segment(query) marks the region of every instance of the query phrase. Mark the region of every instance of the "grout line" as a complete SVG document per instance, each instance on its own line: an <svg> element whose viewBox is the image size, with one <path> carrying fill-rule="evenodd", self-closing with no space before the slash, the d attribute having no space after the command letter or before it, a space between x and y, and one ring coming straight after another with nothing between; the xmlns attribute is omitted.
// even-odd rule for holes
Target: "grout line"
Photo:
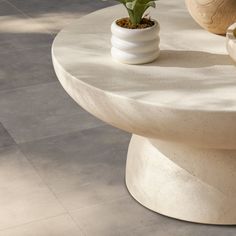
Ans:
<svg viewBox="0 0 236 236"><path fill-rule="evenodd" d="M93 208L99 206L108 205L106 204L111 204L120 200L125 199L130 199L130 196L126 194L124 196L120 196L120 197L114 199L108 200L98 203L87 206L82 207L78 208L75 210L68 210L68 214L78 212L85 209Z"/></svg>
<svg viewBox="0 0 236 236"><path fill-rule="evenodd" d="M27 47L20 49L14 49L14 52L22 52L34 49L41 49L49 47L49 49L52 45L49 41L48 43L44 43L44 45L39 46L35 46ZM11 52L10 48L9 50L7 50L1 54L9 54L7 53ZM49 34L49 37L54 36L56 35L52 35L47 33L48 36ZM41 32L40 34L42 34ZM53 39L52 40L53 42Z"/></svg>
<svg viewBox="0 0 236 236"><path fill-rule="evenodd" d="M23 89L31 88L41 85L51 84L55 83L55 84L60 82L57 80L53 81L43 82L36 84L29 85L27 86L23 86L15 88L11 88L2 90L0 90L0 95L8 92L12 92L17 91Z"/></svg>
<svg viewBox="0 0 236 236"><path fill-rule="evenodd" d="M106 201L99 203L84 207L79 208L73 211L69 211L68 209L67 213L68 213L75 224L81 229L81 226L76 222L74 218L71 214L71 213L75 212L79 212L81 210L92 208L98 206L100 206L113 203L113 202L120 201L118 200L129 198L129 197L125 195L121 197L119 197L119 198ZM85 233L84 231L81 232ZM86 234L84 235L86 236Z"/></svg>
<svg viewBox="0 0 236 236"><path fill-rule="evenodd" d="M78 133L78 132L82 133L81 132L89 130L98 128L106 126L110 126L111 125L105 123L103 124L99 124L93 127L85 128L80 129L75 131L62 133L63 134L51 135L50 135L34 139L34 140L22 142L16 142L17 145L23 145L32 143L37 142L38 142L49 139L58 137L63 136L61 137L66 136ZM87 114L91 114L86 111L82 111L84 112L79 111L75 111L74 113L70 113L75 115L77 114L79 115L83 113L83 112L89 113ZM96 119L99 121L101 121L98 118ZM113 128L115 128L114 126ZM78 106L79 108L79 105Z"/></svg>
<svg viewBox="0 0 236 236"><path fill-rule="evenodd" d="M86 236L87 235L85 231L74 218L71 214L71 213L80 211L81 210L92 208L98 206L109 204L120 200L123 199L128 199L129 197L129 196L125 194L125 195L118 197L119 198L109 200L83 207L77 208L77 209L72 211L66 208L66 207L58 197L57 195L47 182L46 182L38 171L37 167L34 164L24 152L21 148L20 145L17 145L24 156L36 173L39 178L40 178L42 182L48 189L50 191L61 206L64 209L65 213L69 215L71 219L83 235L84 236ZM56 135L59 136L64 136L68 134L63 134L61 135ZM74 131L76 132L70 132L72 133L76 133L80 131ZM92 129L94 128L89 128L86 130ZM103 125L106 126L106 124ZM49 138L51 138L50 136ZM33 140L32 142L34 142Z"/></svg>
<svg viewBox="0 0 236 236"><path fill-rule="evenodd" d="M69 216L69 213L68 215L65 211L64 213L61 213L57 215L51 216L44 218L40 218L36 220L34 220L21 224L10 227L0 229L0 232L8 230L17 228L28 225L34 223L40 222L46 220L52 219L60 216L67 215Z"/></svg>
<svg viewBox="0 0 236 236"><path fill-rule="evenodd" d="M19 9L13 4L9 1L7 0L2 0L4 1L9 5L19 12L20 13L26 17L32 19L32 17L25 13L23 11Z"/></svg>
<svg viewBox="0 0 236 236"><path fill-rule="evenodd" d="M86 236L87 235L83 228L81 228L81 227L70 214L68 210L67 209L67 213L76 226L81 232L83 235L84 236Z"/></svg>
<svg viewBox="0 0 236 236"><path fill-rule="evenodd" d="M56 215L43 218L40 218L35 220L29 221L25 223L13 226L0 229L0 232L7 230L8 230L20 227L34 223L46 220L55 218L60 216L67 215L70 217L70 215L64 207L60 202L56 196L56 200L57 200L59 205L62 207L63 211L63 212ZM31 167L33 171L34 171L36 176L38 176L38 177L45 186L45 188L47 188L49 192L51 192L54 197L55 197L54 194L49 187L41 177L36 169L29 160L25 154L21 151L20 147L17 144L13 147L17 147L23 155L26 160Z"/></svg>
<svg viewBox="0 0 236 236"><path fill-rule="evenodd" d="M40 22L39 23L41 22L39 21L33 17L29 15L20 9L18 8L12 3L8 0L2 0L5 2L16 10L20 13L27 18L28 18L36 22ZM44 28L45 32L49 33L51 35L55 35L55 33L50 31L47 27L43 26L41 26L43 30Z"/></svg>
<svg viewBox="0 0 236 236"><path fill-rule="evenodd" d="M17 144L13 144L8 146L2 147L0 147L0 152L3 152L8 150L17 149L18 148L19 149L18 145Z"/></svg>
<svg viewBox="0 0 236 236"><path fill-rule="evenodd" d="M60 206L62 207L65 212L64 214L66 213L71 219L74 223L76 227L83 235L83 236L87 236L86 235L84 231L75 221L69 213L69 212L62 202L61 201L57 196L55 192L52 189L45 181L39 173L36 167L30 160L25 153L21 151L24 155L26 159L29 163L33 169L36 173L37 175L41 180L44 185L45 185L55 198Z"/></svg>
<svg viewBox="0 0 236 236"><path fill-rule="evenodd" d="M1 121L0 119L0 124L3 128L4 130L11 139L12 139L13 143L11 143L11 144L6 146L0 147L0 150L3 149L10 147L17 146L17 143L13 136L12 136L4 125Z"/></svg>
<svg viewBox="0 0 236 236"><path fill-rule="evenodd" d="M35 142L38 142L53 138L61 137L75 134L80 133L84 131L90 130L102 127L110 126L109 124L103 123L105 124L100 124L96 126L82 129L79 130L66 133L59 134L57 135L53 135L42 137L38 139L36 139L29 141L21 142L17 143L16 141L16 144L20 146L23 145L31 144ZM89 114L91 114L86 111L83 111ZM118 129L116 128L112 127L115 129ZM79 108L79 105L78 106Z"/></svg>

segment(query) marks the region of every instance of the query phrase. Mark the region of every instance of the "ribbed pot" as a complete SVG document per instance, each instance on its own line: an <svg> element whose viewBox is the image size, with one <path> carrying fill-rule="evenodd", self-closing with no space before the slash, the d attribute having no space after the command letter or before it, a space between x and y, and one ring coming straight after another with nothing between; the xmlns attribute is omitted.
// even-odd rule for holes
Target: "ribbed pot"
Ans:
<svg viewBox="0 0 236 236"><path fill-rule="evenodd" d="M228 52L232 59L236 62L236 38L234 34L234 30L236 29L236 23L235 23L229 27L227 31L227 48Z"/></svg>
<svg viewBox="0 0 236 236"><path fill-rule="evenodd" d="M159 45L160 41L159 33L160 29L158 22L154 21L155 22L153 26L148 28L142 29L129 29L118 26L115 20L111 26L111 30L112 34L111 41L112 46L111 51L112 57L116 60L126 64L142 64L154 61L156 59L157 59L160 53Z"/></svg>
<svg viewBox="0 0 236 236"><path fill-rule="evenodd" d="M236 0L185 0L188 9L191 15L197 23L205 29L211 32L216 34L225 35L228 27L233 24L236 20Z"/></svg>

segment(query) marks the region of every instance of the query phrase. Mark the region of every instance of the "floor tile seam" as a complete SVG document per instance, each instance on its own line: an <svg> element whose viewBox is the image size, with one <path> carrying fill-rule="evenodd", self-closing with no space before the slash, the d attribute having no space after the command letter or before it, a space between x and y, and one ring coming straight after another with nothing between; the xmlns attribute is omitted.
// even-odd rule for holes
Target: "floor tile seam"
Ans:
<svg viewBox="0 0 236 236"><path fill-rule="evenodd" d="M14 53L16 52L20 52L29 51L33 49L39 49L46 48L50 48L50 53L51 51L51 45L49 42L48 45L36 46L28 47L19 49L15 49L14 47ZM4 54L8 54L12 52L12 48L10 49L5 49L5 51L0 53Z"/></svg>
<svg viewBox="0 0 236 236"><path fill-rule="evenodd" d="M42 177L39 172L37 168L24 152L22 152L21 148L20 150L26 159L30 166L31 166L35 173L38 177L42 183L50 192L58 203L62 208L64 212L64 213L68 213L66 209L61 203L56 196L54 192L51 188Z"/></svg>
<svg viewBox="0 0 236 236"><path fill-rule="evenodd" d="M34 170L37 174L37 175L45 186L46 186L51 193L65 212L71 219L75 225L81 233L84 233L82 228L77 224L71 215L70 215L68 210L61 201L56 194L49 184L43 179L40 173L39 173L37 168L33 163L27 156L24 152L22 152L29 163Z"/></svg>
<svg viewBox="0 0 236 236"><path fill-rule="evenodd" d="M75 131L63 133L64 134L53 135L42 137L38 139L31 140L31 141L20 142L16 142L16 144L20 147L24 145L31 144L36 143L34 142L39 142L48 140L59 137L63 137L63 136L65 137L71 135L76 134L83 131L91 130L97 128L109 126L106 124L100 124L102 125L93 126L95 127L86 128ZM76 112L73 114L81 114L80 112Z"/></svg>
<svg viewBox="0 0 236 236"><path fill-rule="evenodd" d="M39 180L44 186L52 195L53 196L55 197L55 199L60 206L62 207L63 211L62 213L61 213L54 216L61 215L67 213L66 209L64 209L64 208L58 200L58 198L54 196L55 195L54 192L53 193L51 189L41 176L37 170L37 169L34 165L29 159L25 153L20 149L19 145L17 145L15 146L16 150L19 150L22 155L22 156L26 161L28 164L30 168L31 166L33 173L34 171L35 177L36 175L39 179ZM50 216L49 218L51 218Z"/></svg>
<svg viewBox="0 0 236 236"><path fill-rule="evenodd" d="M3 148L3 149L9 147L17 146L17 143L15 139L10 133L3 123L0 121L0 123L7 133L7 134L13 141L13 143L4 147L1 147L0 146L0 150Z"/></svg>
<svg viewBox="0 0 236 236"><path fill-rule="evenodd" d="M7 2L10 6L14 7L17 11L26 17L31 19L37 22L41 22L40 21L26 13L20 9L18 8L12 3L8 0L1 0ZM82 13L82 15L78 17L76 17L77 20L84 17L97 11L117 5L117 4L110 6L106 6L100 9L95 9L91 11ZM50 30L49 27L45 26L42 26L43 30L44 28L46 32L53 36L56 34L57 34L64 28L57 30L57 32L56 33Z"/></svg>
<svg viewBox="0 0 236 236"><path fill-rule="evenodd" d="M122 229L118 228L118 230L119 234L123 236L127 231L128 229L128 232L132 232L132 233L136 231L134 230L143 230L148 227L152 227L158 225L155 223L145 223L145 225L141 226L134 226L130 225L123 228ZM166 235L169 236L174 236L172 235ZM148 210L147 208L146 210Z"/></svg>
<svg viewBox="0 0 236 236"><path fill-rule="evenodd" d="M83 229L80 224L76 221L72 215L68 212L69 215L71 219L78 228L79 230L80 228L81 233L82 231L83 236L87 236L87 234L86 229Z"/></svg>
<svg viewBox="0 0 236 236"><path fill-rule="evenodd" d="M123 196L112 200L105 201L101 203L95 204L94 204L90 206L83 207L76 210L71 211L69 210L68 209L68 214L70 215L72 219L75 223L82 231L84 235L85 236L87 235L86 231L82 228L78 221L77 222L73 215L73 213L75 213L85 209L94 208L92 207L100 206L112 203L118 201L122 199L128 199L130 198L126 195Z"/></svg>
<svg viewBox="0 0 236 236"><path fill-rule="evenodd" d="M97 207L99 206L103 206L105 205L114 203L120 200L126 199L130 199L130 197L126 194L128 193L124 194L123 196L118 197L114 199L102 201L103 202L98 203L83 207L78 208L75 210L68 210L68 212L73 218L73 214L77 212L91 208Z"/></svg>
<svg viewBox="0 0 236 236"><path fill-rule="evenodd" d="M122 199L126 199L130 198L126 195L123 196L116 199L105 201L101 203L90 205L92 206L83 207L73 211L68 210L68 213L71 217L75 223L77 226L78 224L78 227L82 229L82 231L84 234L84 236L88 235L87 234L85 230L84 231L78 222L77 222L73 215L73 213L75 213L85 209L94 208L92 207L100 206L112 203L118 201Z"/></svg>
<svg viewBox="0 0 236 236"><path fill-rule="evenodd" d="M5 2L10 6L12 7L18 12L24 16L28 18L31 18L32 19L30 16L25 13L20 9L18 8L12 3L8 0L2 0Z"/></svg>
<svg viewBox="0 0 236 236"><path fill-rule="evenodd" d="M66 190L56 191L55 190L55 194L59 199L61 195L65 194L69 194L74 192L72 188L70 188ZM109 202L115 200L115 201L120 199L122 199L126 196L128 195L124 194L125 195L122 195L114 199L108 200L103 201L97 204L98 203L96 203L90 206L94 206L98 205L103 204L109 201ZM92 167L97 166L95 167L101 168L99 167L103 167L106 165L102 163L95 164L97 163L87 164L87 166ZM86 183L86 181L83 185L82 183L77 185L75 185L79 188L85 188L92 185L90 184L92 183ZM75 210L76 211L82 209L87 208L87 206L85 207L80 207ZM69 209L69 212L73 212L75 211L70 211Z"/></svg>
<svg viewBox="0 0 236 236"><path fill-rule="evenodd" d="M8 0L2 0L5 1L7 3L20 13L27 18L28 18L36 22L40 22L40 21L29 15L17 7L12 3ZM44 28L45 32L50 33L48 34L53 35L56 33L51 32L47 27L43 26L41 26L43 30Z"/></svg>
<svg viewBox="0 0 236 236"><path fill-rule="evenodd" d="M68 214L70 218L78 229L82 234L82 236L87 236L86 232L85 231L78 223L69 212L68 210L67 213Z"/></svg>
<svg viewBox="0 0 236 236"><path fill-rule="evenodd" d="M126 199L130 199L130 197L126 195L125 196L115 199L101 203L92 205L91 206L83 207L77 210L73 211L69 211L69 213L72 217L73 219L73 215L70 214L72 214L80 211L81 210L82 210L93 207L100 206L108 204L119 201L119 200ZM124 233L128 230L134 231L134 230L138 228L137 227L129 226L124 229L122 230L117 229L119 230L119 234L122 235L126 235L122 233ZM142 226L138 227L139 230L139 228L141 229L145 229L147 227L154 226L157 224L155 223L146 223L145 226ZM145 210L149 210L147 208L141 205L135 201L135 198L134 200L132 196L131 200L137 203L141 208L142 206ZM154 214L156 214L156 212L151 212Z"/></svg>
<svg viewBox="0 0 236 236"><path fill-rule="evenodd" d="M0 147L0 152L3 152L9 150L13 148L17 149L18 147L17 142L16 144L8 145L10 146Z"/></svg>
<svg viewBox="0 0 236 236"><path fill-rule="evenodd" d="M59 82L56 78L55 81L41 82L37 84L28 85L24 86L22 86L15 88L4 89L0 90L0 95L5 93L17 91L23 90L29 88L37 87L38 86L47 84L51 84L55 83L55 84ZM0 121L1 123L1 119Z"/></svg>
<svg viewBox="0 0 236 236"><path fill-rule="evenodd" d="M59 214L53 216L42 218L38 218L40 219L30 221L23 224L21 224L10 227L0 229L0 232L20 227L33 223L55 218L59 216L67 215L73 222L78 230L82 233L83 233L83 230L79 227L71 216L66 208L58 198L55 194L53 190L51 188L43 179L39 173L37 169L34 165L20 148L17 144L13 147L17 148L17 146L19 150L22 154L24 158L25 158L29 165L32 169L37 177L39 178L42 183L54 197L63 210L63 212ZM1 147L0 150L2 149ZM9 146L8 148L10 148Z"/></svg>
<svg viewBox="0 0 236 236"><path fill-rule="evenodd" d="M38 171L36 167L24 152L24 151L21 150L25 157L37 174L39 178L40 178L44 185L48 186L47 187L53 195L57 200L58 202L62 207L65 211L70 217L76 225L77 226L79 231L82 232L83 236L86 236L86 232L83 229L74 218L72 214L70 213L77 212L84 209L98 206L107 204L118 201L119 200L128 198L129 197L125 194L122 196L115 199L110 200L106 201L96 204L94 204L90 206L79 208L73 211L71 211L63 204L58 195L54 191L49 184L48 185L44 179L43 179L41 175ZM92 129L91 127L90 129ZM66 135L65 133L64 135ZM106 124L105 125L106 127Z"/></svg>
<svg viewBox="0 0 236 236"><path fill-rule="evenodd" d="M41 218L34 220L29 221L22 224L18 224L14 226L4 228L0 229L0 232L3 232L9 230L18 228L29 225L33 223L41 222L41 221L53 219L61 216L67 216L65 215L69 216L68 213L64 212L65 213L62 213L51 216L43 218Z"/></svg>

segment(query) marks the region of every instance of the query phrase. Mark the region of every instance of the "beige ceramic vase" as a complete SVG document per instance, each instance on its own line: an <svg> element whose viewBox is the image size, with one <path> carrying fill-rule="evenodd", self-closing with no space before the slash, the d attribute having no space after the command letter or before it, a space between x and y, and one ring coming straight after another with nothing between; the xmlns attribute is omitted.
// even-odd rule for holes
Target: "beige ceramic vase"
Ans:
<svg viewBox="0 0 236 236"><path fill-rule="evenodd" d="M225 35L228 27L233 24L236 20L236 0L185 0L188 9L191 15L197 23L205 29L213 33L218 34Z"/></svg>

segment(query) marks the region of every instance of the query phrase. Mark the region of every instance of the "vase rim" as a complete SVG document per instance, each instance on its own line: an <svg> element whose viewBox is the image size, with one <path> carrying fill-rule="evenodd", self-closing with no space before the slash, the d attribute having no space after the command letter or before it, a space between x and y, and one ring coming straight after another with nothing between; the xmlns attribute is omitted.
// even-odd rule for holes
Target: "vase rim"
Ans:
<svg viewBox="0 0 236 236"><path fill-rule="evenodd" d="M120 19L122 19L123 18L119 18L119 19L117 19L112 22L112 26L123 30L128 32L131 31L136 32L141 31L145 32L153 30L154 28L158 28L159 30L160 26L157 20L153 19L151 19L149 20L154 22L154 25L151 26L146 28L138 29L131 29L122 27L118 25L117 25L116 21Z"/></svg>

